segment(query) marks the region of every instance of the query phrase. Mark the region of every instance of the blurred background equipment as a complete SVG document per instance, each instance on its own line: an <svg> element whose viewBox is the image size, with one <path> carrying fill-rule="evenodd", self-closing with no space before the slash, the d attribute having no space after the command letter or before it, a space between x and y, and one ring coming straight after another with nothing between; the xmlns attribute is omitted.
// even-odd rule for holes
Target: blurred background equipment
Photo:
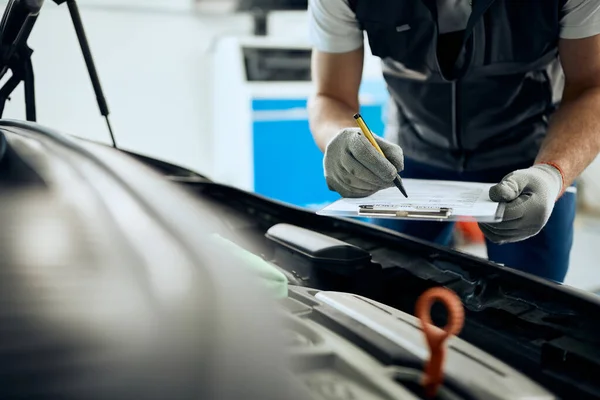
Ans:
<svg viewBox="0 0 600 400"><path fill-rule="evenodd" d="M206 11L235 12L244 12L260 10L266 12L286 10L302 11L307 10L308 0L190 0L195 2L197 10Z"/></svg>
<svg viewBox="0 0 600 400"><path fill-rule="evenodd" d="M278 10L306 10L308 4L308 0L238 0L238 11L247 11L255 9L261 9L269 11Z"/></svg>
<svg viewBox="0 0 600 400"><path fill-rule="evenodd" d="M311 48L305 37L262 36L226 37L217 41L214 62L214 129L214 179L278 200L299 206L316 209L339 198L338 194L329 190L323 177L322 154L315 144L309 130L307 101L313 90L311 79ZM382 135L387 93L377 58L367 56L360 93L362 108L361 112L370 122L372 131Z"/></svg>

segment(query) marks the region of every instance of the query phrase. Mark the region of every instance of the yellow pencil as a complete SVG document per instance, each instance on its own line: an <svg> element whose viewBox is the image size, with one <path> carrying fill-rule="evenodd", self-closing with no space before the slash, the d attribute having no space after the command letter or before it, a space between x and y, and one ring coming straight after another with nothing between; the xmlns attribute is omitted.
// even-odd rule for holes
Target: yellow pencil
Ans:
<svg viewBox="0 0 600 400"><path fill-rule="evenodd" d="M355 114L354 118L365 136L369 141L375 148L384 158L386 157L374 137L371 131L366 124L364 120L360 114ZM408 196L402 182L400 175L398 174L396 178L394 179L394 183L396 186L405 197L408 198Z"/></svg>

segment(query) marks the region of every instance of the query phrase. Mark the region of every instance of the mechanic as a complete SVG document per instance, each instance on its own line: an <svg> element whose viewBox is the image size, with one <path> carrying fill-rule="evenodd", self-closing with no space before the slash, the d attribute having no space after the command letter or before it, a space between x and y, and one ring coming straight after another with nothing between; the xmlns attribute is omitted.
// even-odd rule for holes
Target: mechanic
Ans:
<svg viewBox="0 0 600 400"><path fill-rule="evenodd" d="M363 197L390 186L397 171L405 178L477 181L495 184L490 191L491 200L506 204L503 223L479 224L485 235L489 260L562 283L567 272L572 244L576 201L574 190L568 190L600 150L600 0L310 0L308 10L311 39L313 43L313 74L316 90L309 103L310 127L316 143L323 152L325 179L330 189L345 197ZM363 31L367 34L372 53L382 59L382 69L390 97L385 133L377 139L388 160L378 154L360 133L352 116L359 111L359 88L362 76L364 51ZM452 238L452 223L387 220L374 220L378 224L406 234L447 246Z"/></svg>

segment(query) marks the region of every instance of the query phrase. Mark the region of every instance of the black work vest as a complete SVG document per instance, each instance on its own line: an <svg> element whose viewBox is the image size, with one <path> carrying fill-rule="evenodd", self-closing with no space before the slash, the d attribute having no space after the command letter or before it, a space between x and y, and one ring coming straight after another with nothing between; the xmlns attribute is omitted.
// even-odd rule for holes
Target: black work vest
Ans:
<svg viewBox="0 0 600 400"><path fill-rule="evenodd" d="M473 0L472 14L465 32L458 44L456 62L442 70L438 57L438 30L436 0L349 0L360 26L367 34L372 53L382 59L383 72L391 97L385 136L403 147L407 157L436 166L461 171L470 171L515 165L534 160L547 129L548 119L560 100L565 80L558 59L559 20L565 0Z"/></svg>

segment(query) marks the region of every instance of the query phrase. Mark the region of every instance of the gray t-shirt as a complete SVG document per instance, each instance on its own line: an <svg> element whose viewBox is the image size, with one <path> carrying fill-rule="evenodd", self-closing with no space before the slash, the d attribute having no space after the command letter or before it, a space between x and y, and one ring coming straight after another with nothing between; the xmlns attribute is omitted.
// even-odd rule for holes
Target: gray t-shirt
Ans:
<svg viewBox="0 0 600 400"><path fill-rule="evenodd" d="M352 51L361 47L364 43L363 34L347 0L309 0L308 11L310 35L313 46L318 50L331 53L340 53ZM600 33L600 0L567 0L563 10L560 22L561 27L560 38L575 39L593 36ZM471 11L471 0L437 0L438 10L438 22L441 34L465 30Z"/></svg>

